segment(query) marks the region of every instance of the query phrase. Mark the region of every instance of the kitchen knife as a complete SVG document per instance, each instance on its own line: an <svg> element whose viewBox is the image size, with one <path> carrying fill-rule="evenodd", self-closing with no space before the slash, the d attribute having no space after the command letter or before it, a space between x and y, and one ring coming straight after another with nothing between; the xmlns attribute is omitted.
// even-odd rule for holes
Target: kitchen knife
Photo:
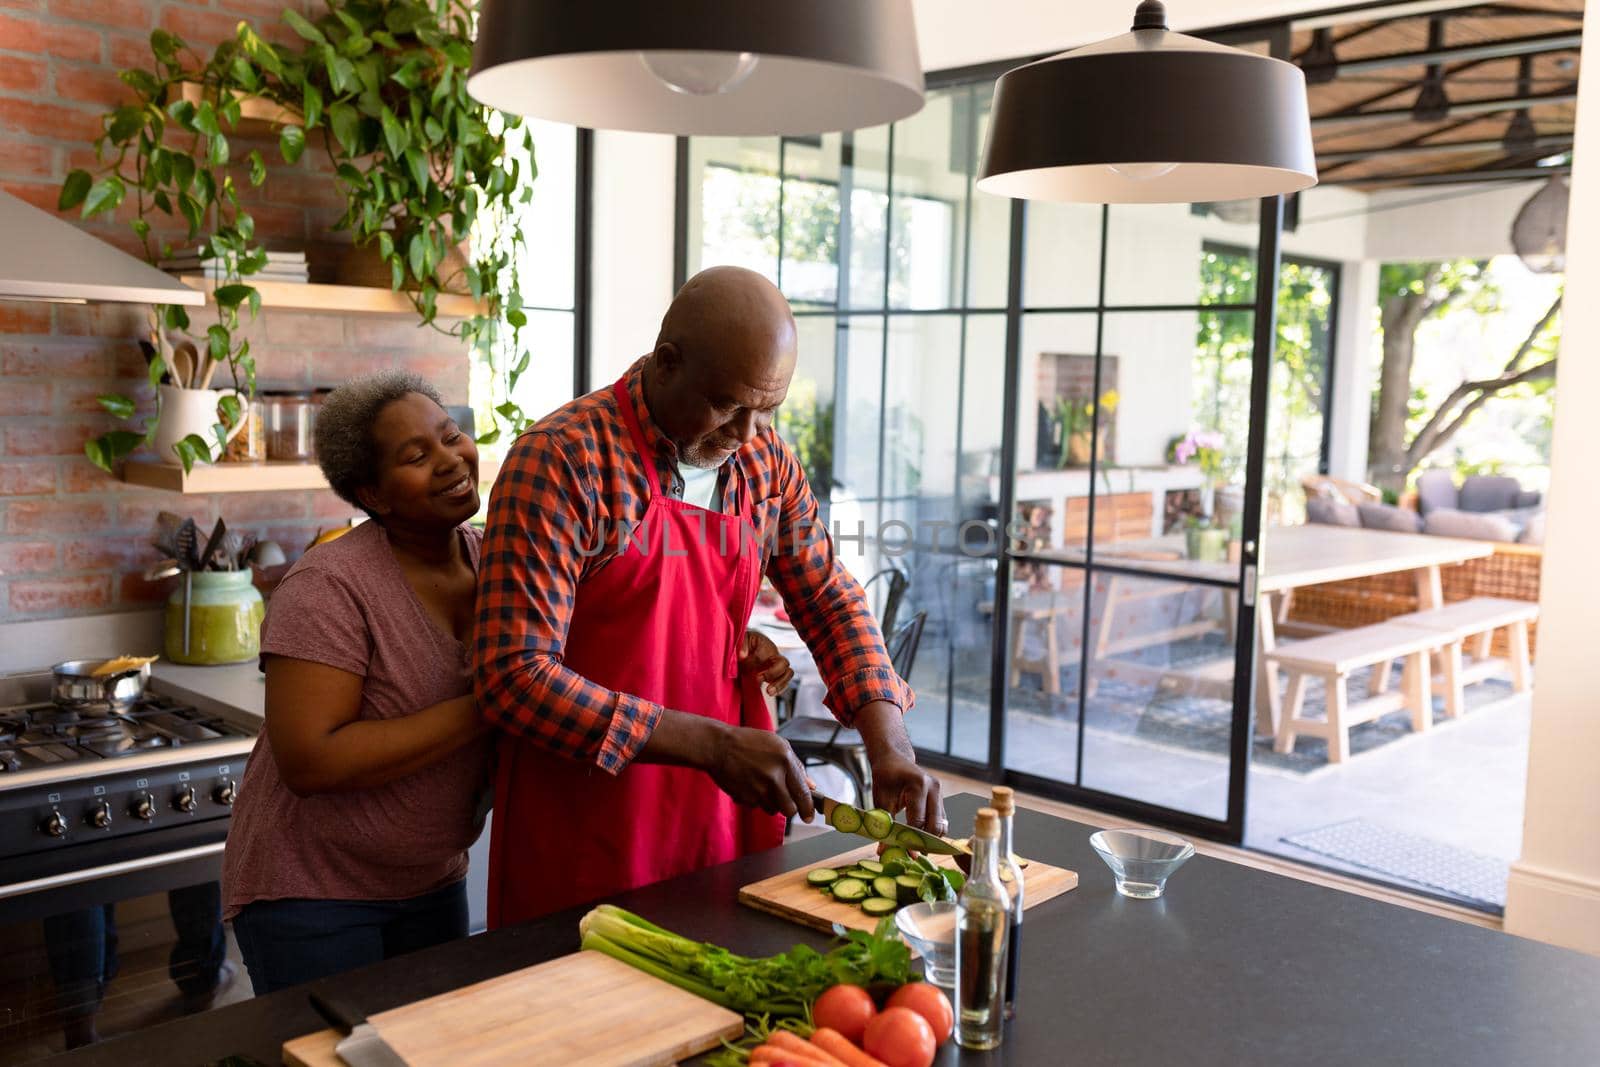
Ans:
<svg viewBox="0 0 1600 1067"><path fill-rule="evenodd" d="M890 828L885 836L877 837L868 832L865 820L866 812L828 797L813 789L812 796L815 807L824 817L830 826L839 829L835 819L835 812L842 808L855 812L862 820L858 828L847 832L889 845L895 845L927 854L960 856L971 852L967 846L951 841L897 820L890 819Z"/></svg>
<svg viewBox="0 0 1600 1067"><path fill-rule="evenodd" d="M350 1067L407 1067L406 1062L382 1037L374 1025L368 1021L362 1012L334 999L322 996L314 991L309 993L310 1003L323 1018L345 1036L335 1047L335 1053Z"/></svg>

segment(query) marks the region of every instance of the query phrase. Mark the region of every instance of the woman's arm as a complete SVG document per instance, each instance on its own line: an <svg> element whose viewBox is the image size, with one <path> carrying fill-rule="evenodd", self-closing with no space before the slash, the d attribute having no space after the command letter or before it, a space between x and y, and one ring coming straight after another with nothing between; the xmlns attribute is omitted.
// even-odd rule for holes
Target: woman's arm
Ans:
<svg viewBox="0 0 1600 1067"><path fill-rule="evenodd" d="M440 761L488 731L470 694L433 705L398 719L368 720L359 719L363 677L323 664L271 654L266 663L266 727L280 775L289 789L299 797L364 789L382 785Z"/></svg>

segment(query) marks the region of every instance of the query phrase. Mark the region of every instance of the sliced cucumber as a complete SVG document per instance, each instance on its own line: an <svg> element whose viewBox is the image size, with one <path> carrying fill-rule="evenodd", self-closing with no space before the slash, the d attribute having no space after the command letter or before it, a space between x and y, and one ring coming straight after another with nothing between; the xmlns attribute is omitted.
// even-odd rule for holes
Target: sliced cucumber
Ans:
<svg viewBox="0 0 1600 1067"><path fill-rule="evenodd" d="M807 880L810 885L817 888L824 888L838 881L840 877L839 872L831 868L821 868L810 871L807 875Z"/></svg>
<svg viewBox="0 0 1600 1067"><path fill-rule="evenodd" d="M857 863L858 866L870 872L876 876L886 873L883 863L877 860L865 859Z"/></svg>
<svg viewBox="0 0 1600 1067"><path fill-rule="evenodd" d="M837 830L844 833L857 833L862 827L862 815L858 808L847 804L839 804L834 809L829 818L829 823Z"/></svg>
<svg viewBox="0 0 1600 1067"><path fill-rule="evenodd" d="M921 832L911 828L904 828L897 833L896 838L899 844L909 849L924 850L926 845Z"/></svg>
<svg viewBox="0 0 1600 1067"><path fill-rule="evenodd" d="M895 879L897 890L896 896L903 903L913 903L920 899L919 895L923 879L922 875L910 874L904 874Z"/></svg>
<svg viewBox="0 0 1600 1067"><path fill-rule="evenodd" d="M861 866L857 865L849 868L841 872L844 877L850 877L860 879L869 883L877 876L877 873L869 870Z"/></svg>
<svg viewBox="0 0 1600 1067"><path fill-rule="evenodd" d="M895 879L885 875L875 877L871 884L874 894L879 897L894 899L898 898L898 887Z"/></svg>
<svg viewBox="0 0 1600 1067"><path fill-rule="evenodd" d="M862 815L862 826L866 834L876 840L883 840L889 837L893 827L893 818L890 812L875 807Z"/></svg>
<svg viewBox="0 0 1600 1067"><path fill-rule="evenodd" d="M897 900L884 897L872 897L863 901L861 905L863 912L870 916L877 917L888 915L893 913L899 909L900 905Z"/></svg>
<svg viewBox="0 0 1600 1067"><path fill-rule="evenodd" d="M846 877L840 879L832 884L832 893L835 899L851 903L857 903L867 898L871 892L867 883L859 879Z"/></svg>
<svg viewBox="0 0 1600 1067"><path fill-rule="evenodd" d="M910 855L906 849L897 845L893 845L884 849L879 858L883 864L898 863L903 866L910 862Z"/></svg>

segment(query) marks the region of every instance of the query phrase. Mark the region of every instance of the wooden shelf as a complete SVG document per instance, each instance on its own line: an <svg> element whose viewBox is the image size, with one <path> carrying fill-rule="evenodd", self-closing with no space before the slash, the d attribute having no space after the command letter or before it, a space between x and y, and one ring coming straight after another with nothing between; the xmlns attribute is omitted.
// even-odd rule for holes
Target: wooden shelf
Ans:
<svg viewBox="0 0 1600 1067"><path fill-rule="evenodd" d="M240 121L236 126L228 127L225 132L247 134L274 134L285 125L303 125L303 115L298 111L258 97L234 93L240 104ZM198 82L182 82L178 92L169 92L169 104L176 99L182 99L197 107L202 103L204 87Z"/></svg>
<svg viewBox="0 0 1600 1067"><path fill-rule="evenodd" d="M201 494L326 489L328 485L317 465L287 462L201 464L186 473L180 465L159 463L147 460L131 460L124 464L123 479L126 483L187 494ZM485 488L492 484L499 470L498 462L480 463L480 485Z"/></svg>
<svg viewBox="0 0 1600 1067"><path fill-rule="evenodd" d="M247 277L246 282L259 291L263 308L278 308L316 312L400 315L416 315L416 310L407 294L377 287L262 281L250 281ZM439 318L456 318L472 316L483 310L484 305L465 295L441 294L436 305ZM191 288L209 293L217 287L212 280L200 274L184 274L177 277Z"/></svg>

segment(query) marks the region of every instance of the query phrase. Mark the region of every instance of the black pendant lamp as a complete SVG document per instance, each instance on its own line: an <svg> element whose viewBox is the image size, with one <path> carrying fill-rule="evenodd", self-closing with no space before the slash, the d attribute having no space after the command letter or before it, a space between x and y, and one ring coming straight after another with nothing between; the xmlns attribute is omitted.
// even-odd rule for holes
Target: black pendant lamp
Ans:
<svg viewBox="0 0 1600 1067"><path fill-rule="evenodd" d="M1179 203L1212 202L1290 193L1313 186L1317 179L1303 72L1292 64L1168 31L1163 3L1147 0L1139 5L1131 33L1009 70L997 83L987 145L978 187L990 193L1024 199L1102 203Z"/></svg>
<svg viewBox="0 0 1600 1067"><path fill-rule="evenodd" d="M923 81L910 0L614 0L482 0L469 91L482 103L504 111L586 127L690 135L792 135L824 133L884 124L914 114L923 104Z"/></svg>

